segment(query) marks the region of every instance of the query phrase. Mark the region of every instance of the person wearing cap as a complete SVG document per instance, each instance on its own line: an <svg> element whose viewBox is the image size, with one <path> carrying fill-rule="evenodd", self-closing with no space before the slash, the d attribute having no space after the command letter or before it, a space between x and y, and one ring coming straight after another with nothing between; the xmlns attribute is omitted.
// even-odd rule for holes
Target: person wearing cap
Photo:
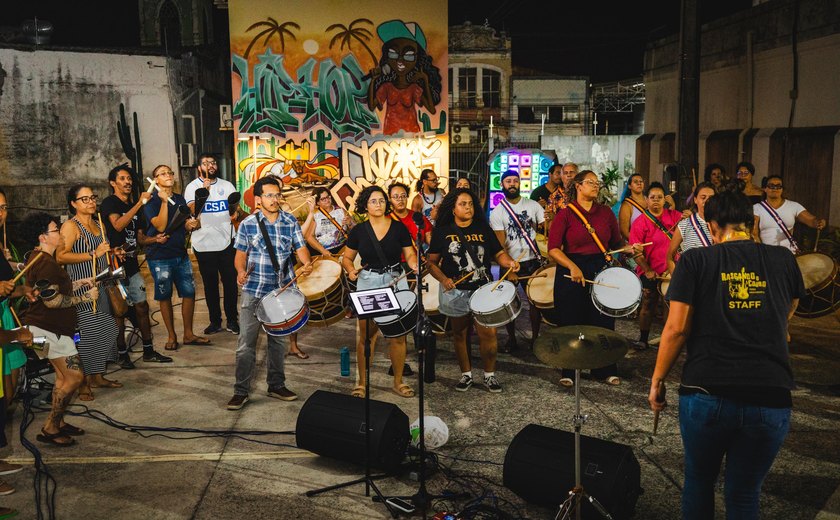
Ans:
<svg viewBox="0 0 840 520"><path fill-rule="evenodd" d="M509 280L516 283L518 276L530 276L542 266L543 258L535 242L537 230L543 226L545 221L545 211L538 201L520 196L520 180L518 171L508 170L502 174L501 182L504 198L490 213L489 224L507 254L518 261L520 265L519 273L510 273ZM538 308L531 301L530 310L530 317L533 342L539 332L541 316ZM502 351L510 352L517 349L515 321L507 324L508 341ZM523 287L526 282L519 282Z"/></svg>
<svg viewBox="0 0 840 520"><path fill-rule="evenodd" d="M433 60L426 52L426 38L420 26L413 22L405 22L398 20L390 20L377 26L377 34L383 42L382 55L376 67L370 71L371 80L368 95L368 105L371 110L386 109L383 126L383 135L393 135L401 132L420 133L421 129L417 117L416 104L420 106L433 115L436 111L436 105L441 101L442 79L439 69L433 64Z"/></svg>

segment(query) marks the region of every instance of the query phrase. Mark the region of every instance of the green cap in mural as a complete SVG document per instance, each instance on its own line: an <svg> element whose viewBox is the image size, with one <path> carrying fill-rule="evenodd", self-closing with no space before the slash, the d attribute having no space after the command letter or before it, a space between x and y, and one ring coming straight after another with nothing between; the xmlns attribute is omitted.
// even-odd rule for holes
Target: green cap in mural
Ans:
<svg viewBox="0 0 840 520"><path fill-rule="evenodd" d="M406 23L399 20L390 20L379 25L377 29L377 34L384 43L397 38L404 38L414 41L424 50L426 50L426 38L420 26L413 22Z"/></svg>

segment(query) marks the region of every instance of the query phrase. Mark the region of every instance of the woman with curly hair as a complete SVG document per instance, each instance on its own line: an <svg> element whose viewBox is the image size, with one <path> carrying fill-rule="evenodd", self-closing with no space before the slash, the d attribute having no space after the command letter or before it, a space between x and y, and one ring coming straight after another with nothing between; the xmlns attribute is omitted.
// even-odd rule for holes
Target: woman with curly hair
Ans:
<svg viewBox="0 0 840 520"><path fill-rule="evenodd" d="M355 212L361 215L367 214L369 220L350 229L342 261L342 265L351 281L356 281L358 291L388 286L402 274L401 254L412 271L417 270L417 260L409 233L404 225L388 216L391 208L385 191L381 187L373 185L364 189L357 198ZM367 320L359 318L357 332L357 358L358 380L350 395L357 397L365 397L366 371L364 349L365 338L370 337L372 359L378 326L371 320L369 329ZM414 390L402 381L406 352L406 339L404 335L388 339L394 376L393 391L401 397L414 397ZM354 260L357 254L361 255L362 269L354 268ZM404 279L397 284L396 290L408 290L408 286Z"/></svg>
<svg viewBox="0 0 840 520"><path fill-rule="evenodd" d="M426 38L420 26L412 22L406 23L399 20L390 20L377 27L377 34L383 42L382 54L377 67L370 71L371 78L368 96L368 105L371 110L386 108L383 129L383 135L392 135L402 131L413 133L421 132L416 113L415 106L420 105L433 115L436 111L436 105L441 101L442 80L439 69L433 64L432 57L426 53Z"/></svg>
<svg viewBox="0 0 840 520"><path fill-rule="evenodd" d="M304 234L311 254L331 257L338 254L343 247L347 237L347 232L354 224L352 217L344 209L337 207L327 187L318 187L311 193L316 205L315 210L310 212L314 219L314 226L310 225L306 230Z"/></svg>
<svg viewBox="0 0 840 520"><path fill-rule="evenodd" d="M440 282L439 313L450 317L456 354L462 374L455 388L458 391L466 391L474 384L467 344L467 332L472 316L469 302L474 291L492 280L490 265L492 259L504 269L510 268L517 273L520 265L507 254L485 218L477 196L467 189L455 189L446 196L440 206L438 222L432 234L428 264L432 275ZM475 329L479 337L480 351L484 367L484 386L492 393L502 392L502 387L495 374L497 348L496 329L475 323Z"/></svg>

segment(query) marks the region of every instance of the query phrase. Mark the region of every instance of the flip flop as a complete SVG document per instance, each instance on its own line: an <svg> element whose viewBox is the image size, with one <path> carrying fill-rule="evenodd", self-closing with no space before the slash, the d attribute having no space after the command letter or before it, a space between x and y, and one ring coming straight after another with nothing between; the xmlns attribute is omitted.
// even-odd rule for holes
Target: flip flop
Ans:
<svg viewBox="0 0 840 520"><path fill-rule="evenodd" d="M574 386L574 381L570 378L565 378L565 377L560 379L560 384L564 387L569 388Z"/></svg>
<svg viewBox="0 0 840 520"><path fill-rule="evenodd" d="M53 434L49 434L43 429L41 429L41 433L36 435L36 439L40 442L47 444L50 444L61 447L67 447L72 446L76 443L75 439L60 431ZM70 440L70 442L59 442L55 440L60 438L65 438Z"/></svg>
<svg viewBox="0 0 840 520"><path fill-rule="evenodd" d="M92 401L94 400L94 396L92 391L88 390L87 392L83 392L80 390L78 394L78 397L80 401Z"/></svg>
<svg viewBox="0 0 840 520"><path fill-rule="evenodd" d="M103 378L103 382L99 383L90 383L91 388L122 388L124 385L118 381L114 381Z"/></svg>
<svg viewBox="0 0 840 520"><path fill-rule="evenodd" d="M415 392L408 384L402 384L398 387L392 388L392 391L398 395L405 398L411 398L415 396Z"/></svg>
<svg viewBox="0 0 840 520"><path fill-rule="evenodd" d="M205 337L197 336L190 341L185 340L184 345L195 345L200 346L207 345L211 345L211 341Z"/></svg>
<svg viewBox="0 0 840 520"><path fill-rule="evenodd" d="M68 423L66 423L60 427L60 432L65 435L72 436L79 436L84 435L85 431L82 429L72 425Z"/></svg>
<svg viewBox="0 0 840 520"><path fill-rule="evenodd" d="M287 352L286 357L294 356L302 360L308 359L310 356L304 352L299 350L300 351L294 352Z"/></svg>
<svg viewBox="0 0 840 520"><path fill-rule="evenodd" d="M165 344L164 349L168 351L174 351L178 350L179 343L176 341L172 342L168 341Z"/></svg>
<svg viewBox="0 0 840 520"><path fill-rule="evenodd" d="M359 398L364 398L365 396L365 387L360 385L356 385L353 389L351 393L351 396Z"/></svg>
<svg viewBox="0 0 840 520"><path fill-rule="evenodd" d="M621 381L619 377L617 376L610 376L607 378L604 381L607 385L614 386L620 385Z"/></svg>

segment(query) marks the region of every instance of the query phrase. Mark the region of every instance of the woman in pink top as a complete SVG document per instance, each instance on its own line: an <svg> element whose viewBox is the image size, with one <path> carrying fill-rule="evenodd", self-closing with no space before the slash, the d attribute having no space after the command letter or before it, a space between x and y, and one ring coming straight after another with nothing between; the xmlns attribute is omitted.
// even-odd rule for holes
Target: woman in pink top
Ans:
<svg viewBox="0 0 840 520"><path fill-rule="evenodd" d="M678 211L664 208L665 198L664 186L660 183L652 182L645 192L647 203L647 212L634 221L630 229L629 242L634 243L653 243L644 248L644 252L635 255L634 259L637 263L636 272L640 277L643 288L642 304L639 316L640 340L634 345L639 349L647 348L650 327L655 309L659 301L659 294L657 286L657 278L667 271L667 255L672 236L672 231L683 215Z"/></svg>

